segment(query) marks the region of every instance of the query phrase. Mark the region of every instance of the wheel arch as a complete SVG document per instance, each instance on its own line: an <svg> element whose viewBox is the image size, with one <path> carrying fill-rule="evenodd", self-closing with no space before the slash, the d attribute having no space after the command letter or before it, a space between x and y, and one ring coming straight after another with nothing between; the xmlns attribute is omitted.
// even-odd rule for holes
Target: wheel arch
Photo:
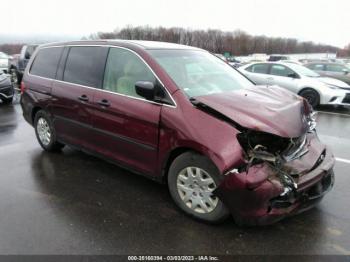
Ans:
<svg viewBox="0 0 350 262"><path fill-rule="evenodd" d="M315 91L318 95L318 100L319 98L318 105L322 104L323 99L324 97L319 90L313 87L307 86L306 87L302 87L298 92L298 95L302 94L300 93L306 90L310 90Z"/></svg>
<svg viewBox="0 0 350 262"><path fill-rule="evenodd" d="M166 183L167 181L168 173L170 166L175 159L179 156L187 152L194 152L203 155L203 153L202 153L197 150L190 147L184 147L183 146L175 148L169 152L167 156L163 162L162 167L162 174L161 172L162 178L162 182Z"/></svg>
<svg viewBox="0 0 350 262"><path fill-rule="evenodd" d="M43 109L43 108L39 106L34 106L36 107L33 107L31 114L31 121L34 126L35 115L38 113L36 112L38 112Z"/></svg>
<svg viewBox="0 0 350 262"><path fill-rule="evenodd" d="M302 87L298 92L298 94L299 96L301 92L305 90L310 89L318 93L318 94L321 99L321 93L315 88L308 86L304 86L306 87Z"/></svg>

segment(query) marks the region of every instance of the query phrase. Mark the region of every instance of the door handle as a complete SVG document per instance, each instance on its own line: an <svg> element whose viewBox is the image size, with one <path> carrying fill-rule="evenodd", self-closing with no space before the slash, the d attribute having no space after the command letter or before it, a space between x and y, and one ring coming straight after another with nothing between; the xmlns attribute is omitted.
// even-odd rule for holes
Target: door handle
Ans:
<svg viewBox="0 0 350 262"><path fill-rule="evenodd" d="M105 99L103 99L97 102L99 105L106 107L109 107L110 105L109 101Z"/></svg>
<svg viewBox="0 0 350 262"><path fill-rule="evenodd" d="M77 98L81 101L82 101L86 102L89 101L89 98L84 94L80 96Z"/></svg>
<svg viewBox="0 0 350 262"><path fill-rule="evenodd" d="M270 81L274 80L274 78L272 77L267 77L269 78L265 78Z"/></svg>

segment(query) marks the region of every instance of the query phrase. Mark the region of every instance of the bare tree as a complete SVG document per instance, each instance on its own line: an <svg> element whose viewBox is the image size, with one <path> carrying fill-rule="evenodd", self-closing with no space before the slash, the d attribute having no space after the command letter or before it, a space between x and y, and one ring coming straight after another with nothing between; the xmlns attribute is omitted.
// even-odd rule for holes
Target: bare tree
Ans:
<svg viewBox="0 0 350 262"><path fill-rule="evenodd" d="M269 37L263 35L257 36L252 36L241 30L237 30L232 32L226 32L219 30L212 29L204 30L194 30L175 27L170 28L142 26L134 27L129 25L121 29L116 29L112 32L99 32L88 37L90 39L132 39L170 42L194 46L216 53L230 52L233 55L245 55L255 53L281 54L290 53L326 52L340 52L350 55L348 51L342 51L342 49L328 45L316 44L312 42L301 42L296 39L291 38ZM343 50L349 50L350 46Z"/></svg>

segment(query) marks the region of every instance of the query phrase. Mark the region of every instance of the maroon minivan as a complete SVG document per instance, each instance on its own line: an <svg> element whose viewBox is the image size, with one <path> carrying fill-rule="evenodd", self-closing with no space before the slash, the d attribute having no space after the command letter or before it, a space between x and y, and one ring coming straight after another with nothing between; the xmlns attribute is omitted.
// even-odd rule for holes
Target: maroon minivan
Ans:
<svg viewBox="0 0 350 262"><path fill-rule="evenodd" d="M43 45L36 50L27 66L21 86L22 92L21 103L24 117L34 127L39 144L47 151L59 150L66 144L110 161L138 173L168 184L170 193L176 204L189 215L208 222L221 222L231 214L238 224L268 224L312 207L332 188L334 179L333 169L334 158L331 152L317 137L312 109L304 99L290 92L275 86L257 86L234 69L208 52L197 48L160 42L113 40L114 41L83 41Z"/></svg>

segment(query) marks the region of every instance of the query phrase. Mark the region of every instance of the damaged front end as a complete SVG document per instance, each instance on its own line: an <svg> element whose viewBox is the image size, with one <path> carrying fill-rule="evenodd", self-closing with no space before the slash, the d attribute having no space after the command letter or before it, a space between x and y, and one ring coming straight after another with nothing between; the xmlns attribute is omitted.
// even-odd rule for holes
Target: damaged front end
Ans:
<svg viewBox="0 0 350 262"><path fill-rule="evenodd" d="M250 129L246 129L237 134L237 138L242 148L244 161L243 165L226 173L224 180L214 192L229 208L238 224L257 225L270 224L290 215L311 208L333 187L334 177L332 169L334 164L334 158L331 152L319 141L315 129L315 119L311 112L306 112L305 119L308 129L301 136L294 138L289 138Z"/></svg>

